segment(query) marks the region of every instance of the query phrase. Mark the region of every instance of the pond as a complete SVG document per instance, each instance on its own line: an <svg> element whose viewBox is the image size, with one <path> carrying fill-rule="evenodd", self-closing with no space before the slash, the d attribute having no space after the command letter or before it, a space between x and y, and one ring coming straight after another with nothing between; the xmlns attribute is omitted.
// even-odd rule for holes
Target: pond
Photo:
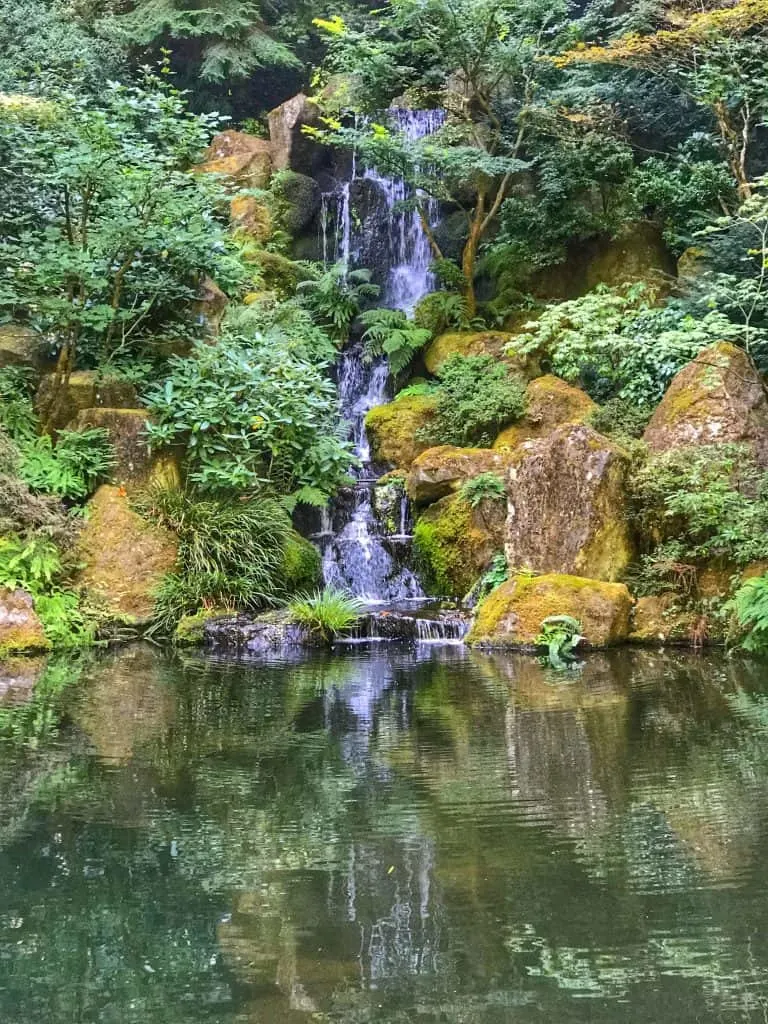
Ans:
<svg viewBox="0 0 768 1024"><path fill-rule="evenodd" d="M24 667L0 710L0 1016L4 1024L95 1022L110 1024L450 1022L631 1022L764 1021L768 1012L768 678L762 665L716 655L628 650L590 656L580 676L567 684L527 656L481 654L452 646L379 644L289 661L234 662L141 647L49 665L32 701L24 691Z"/></svg>

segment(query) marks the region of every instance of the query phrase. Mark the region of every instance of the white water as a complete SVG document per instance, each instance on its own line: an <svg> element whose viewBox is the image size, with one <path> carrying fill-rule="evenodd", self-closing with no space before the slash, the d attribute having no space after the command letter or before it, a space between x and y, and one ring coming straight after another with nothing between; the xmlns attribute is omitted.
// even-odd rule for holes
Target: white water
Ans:
<svg viewBox="0 0 768 1024"><path fill-rule="evenodd" d="M318 538L323 556L325 584L335 584L371 602L392 602L425 597L421 585L407 563L410 549L409 516L404 498L396 534L387 537L373 510L373 494L377 473L372 461L364 420L369 410L390 400L388 367L384 359L366 363L361 343L346 347L339 364L339 393L342 415L348 420L355 450L360 463L355 486L326 512ZM408 198L409 191L403 180L388 178L369 168L362 176L377 185L388 208L389 264L381 305L411 313L418 301L435 287L429 268L433 257L418 211L399 209L398 204ZM353 267L360 240L357 233L367 230L364 222L358 227L350 206L351 183L347 181L331 194L324 195L321 213L324 258L327 264L342 261L346 268ZM415 140L433 133L443 122L443 111L404 111L391 111L393 127ZM436 201L423 200L428 223L435 225L439 212ZM353 160L351 182L358 176L357 162Z"/></svg>

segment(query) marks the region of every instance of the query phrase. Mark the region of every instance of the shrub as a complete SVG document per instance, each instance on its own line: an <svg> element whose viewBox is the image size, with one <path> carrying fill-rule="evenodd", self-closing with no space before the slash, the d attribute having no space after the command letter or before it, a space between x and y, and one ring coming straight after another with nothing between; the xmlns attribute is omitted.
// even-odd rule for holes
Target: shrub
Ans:
<svg viewBox="0 0 768 1024"><path fill-rule="evenodd" d="M169 633L182 616L196 613L201 607L218 607L255 609L276 601L283 591L284 550L292 528L284 507L275 499L257 495L239 499L196 495L179 490L158 488L137 499L135 503L139 511L177 534L179 541L179 569L165 578L157 598L158 626Z"/></svg>
<svg viewBox="0 0 768 1024"><path fill-rule="evenodd" d="M330 585L323 590L301 597L290 603L288 607L289 614L292 621L307 628L309 632L318 636L328 643L337 637L349 631L358 621L365 609L364 602Z"/></svg>
<svg viewBox="0 0 768 1024"><path fill-rule="evenodd" d="M99 483L106 479L115 460L107 429L93 428L82 431L63 430L59 432L55 446L50 435L45 434L38 437L32 442L21 447L20 475L33 490L57 495L68 500L86 499Z"/></svg>
<svg viewBox="0 0 768 1024"><path fill-rule="evenodd" d="M508 366L488 356L462 356L455 353L443 364L438 373L439 382L435 415L432 422L420 432L424 439L434 444L452 444L460 446L490 444L502 428L522 415L525 409L524 389L520 382L512 375Z"/></svg>
<svg viewBox="0 0 768 1024"><path fill-rule="evenodd" d="M642 436L653 412L652 407L644 405L639 406L622 398L617 397L610 399L597 409L589 418L590 425L597 431L603 435L621 440L635 440Z"/></svg>
<svg viewBox="0 0 768 1024"><path fill-rule="evenodd" d="M57 547L50 540L39 538L24 540L12 536L0 538L0 585L11 590L21 588L35 595L52 586L61 576L63 571L60 555Z"/></svg>
<svg viewBox="0 0 768 1024"><path fill-rule="evenodd" d="M371 283L371 272L363 269L349 271L344 263L339 263L313 280L300 282L298 290L307 306L318 320L329 328L336 337L344 338L352 322L359 313L368 299L376 298L379 292L378 286Z"/></svg>
<svg viewBox="0 0 768 1024"><path fill-rule="evenodd" d="M504 481L497 475L491 472L486 472L468 480L461 487L460 494L473 508L477 508L484 500L501 501L506 501L506 487Z"/></svg>

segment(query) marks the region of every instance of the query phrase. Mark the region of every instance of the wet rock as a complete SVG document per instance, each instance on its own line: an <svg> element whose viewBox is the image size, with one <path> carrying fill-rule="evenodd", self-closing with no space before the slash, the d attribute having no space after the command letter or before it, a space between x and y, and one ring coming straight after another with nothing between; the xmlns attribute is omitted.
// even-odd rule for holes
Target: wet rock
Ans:
<svg viewBox="0 0 768 1024"><path fill-rule="evenodd" d="M508 564L540 573L567 573L608 581L616 580L631 561L633 552L627 517L624 485L629 466L628 458L623 450L585 425L566 425L555 430L548 437L525 443L515 452L508 480L509 499L505 546Z"/></svg>
<svg viewBox="0 0 768 1024"><path fill-rule="evenodd" d="M265 189L269 184L272 171L272 159L270 142L245 133L233 130L227 130L215 136L205 154L203 163L195 169L201 173L212 173L225 175L244 188L257 189Z"/></svg>
<svg viewBox="0 0 768 1024"><path fill-rule="evenodd" d="M444 597L452 596L462 598L467 594L503 547L506 508L504 502L484 501L475 509L458 494L443 498L424 511L418 518L414 533L414 549L423 584L434 594Z"/></svg>
<svg viewBox="0 0 768 1024"><path fill-rule="evenodd" d="M57 430L71 425L81 411L94 408L135 408L138 403L135 387L127 381L118 378L101 375L98 371L88 371L71 372L69 379L64 385L59 397L57 412L52 425ZM38 413L46 410L53 399L55 380L55 374L48 374L42 379L36 395L35 403Z"/></svg>
<svg viewBox="0 0 768 1024"><path fill-rule="evenodd" d="M280 218L283 227L290 235L297 235L310 225L321 205L321 191L316 181L307 175L285 170L280 176L279 192L283 207Z"/></svg>
<svg viewBox="0 0 768 1024"><path fill-rule="evenodd" d="M372 282L384 289L387 284L390 269L396 261L396 243L393 237L392 222L392 212L388 204L385 191L376 181L365 178L358 178L351 182L349 199L353 218L358 222L365 225L365 231L361 233L357 257L359 264L372 272Z"/></svg>
<svg viewBox="0 0 768 1024"><path fill-rule="evenodd" d="M406 480L407 493L411 500L419 504L429 503L456 491L468 480L484 473L495 472L504 480L509 463L504 455L491 449L461 448L449 445L443 445L427 449L415 459Z"/></svg>
<svg viewBox="0 0 768 1024"><path fill-rule="evenodd" d="M265 243L271 237L273 228L271 211L267 203L252 196L240 195L233 198L230 204L230 220L235 231L252 239L261 244Z"/></svg>
<svg viewBox="0 0 768 1024"><path fill-rule="evenodd" d="M632 598L625 585L563 574L551 574L538 577L518 576L498 587L480 603L467 641L472 645L505 648L533 648L543 620L554 615L568 615L578 620L587 643L592 647L606 647L625 641L629 635Z"/></svg>
<svg viewBox="0 0 768 1024"><path fill-rule="evenodd" d="M552 375L546 375L531 381L526 390L526 413L520 421L501 432L493 446L497 450L511 450L517 447L524 441L546 436L555 429L566 424L584 423L598 408L597 404L583 391Z"/></svg>
<svg viewBox="0 0 768 1024"><path fill-rule="evenodd" d="M135 488L156 484L172 487L180 487L181 477L178 461L172 454L151 454L146 437L148 415L146 409L121 409L95 408L81 411L73 422L74 429L83 430L97 427L106 429L117 461L111 472L112 479L118 484Z"/></svg>
<svg viewBox="0 0 768 1024"><path fill-rule="evenodd" d="M412 395L399 398L392 402L372 409L366 416L365 425L371 446L372 458L374 462L393 466L400 469L408 469L419 454L431 446L429 442L418 439L417 433L431 422L436 409L436 399L430 395Z"/></svg>
<svg viewBox="0 0 768 1024"><path fill-rule="evenodd" d="M633 642L651 644L670 644L694 646L701 646L707 643L719 643L725 639L724 632L725 624L717 621L698 611L687 610L681 607L679 595L672 593L638 598L633 610L632 629L629 639Z"/></svg>
<svg viewBox="0 0 768 1024"><path fill-rule="evenodd" d="M50 342L40 334L25 325L11 323L0 325L0 368L11 366L26 367L38 373L42 373L52 368L55 362Z"/></svg>
<svg viewBox="0 0 768 1024"><path fill-rule="evenodd" d="M276 611L256 617L244 615L233 615L211 619L204 624L205 645L214 648L222 648L251 653L263 653L291 648L300 648L319 645L319 641L312 637L305 628L290 621L285 611Z"/></svg>
<svg viewBox="0 0 768 1024"><path fill-rule="evenodd" d="M88 504L88 518L77 542L76 556L83 565L76 578L77 583L116 620L141 625L151 621L155 606L154 595L164 576L175 567L177 556L177 540L171 533L145 520L131 509L124 489L103 484Z"/></svg>
<svg viewBox="0 0 768 1024"><path fill-rule="evenodd" d="M323 148L315 141L302 132L304 126L319 126L321 114L319 107L304 94L299 93L270 112L268 118L273 166L277 170L291 170L312 176L324 160Z"/></svg>
<svg viewBox="0 0 768 1024"><path fill-rule="evenodd" d="M506 362L525 384L541 372L536 356L517 354L513 351L505 352L505 347L514 344L516 335L512 333L493 331L482 332L453 332L444 334L435 339L424 352L425 368L432 374L437 374L444 362L453 355L470 356L489 356Z"/></svg>
<svg viewBox="0 0 768 1024"><path fill-rule="evenodd" d="M677 374L649 423L643 438L653 452L661 452L693 445L733 442L749 443L760 465L768 466L768 402L760 375L747 353L729 343L720 342L704 350Z"/></svg>
<svg viewBox="0 0 768 1024"><path fill-rule="evenodd" d="M51 646L45 635L42 624L35 611L33 597L23 589L11 590L0 587L0 658L13 654L33 653L46 650Z"/></svg>

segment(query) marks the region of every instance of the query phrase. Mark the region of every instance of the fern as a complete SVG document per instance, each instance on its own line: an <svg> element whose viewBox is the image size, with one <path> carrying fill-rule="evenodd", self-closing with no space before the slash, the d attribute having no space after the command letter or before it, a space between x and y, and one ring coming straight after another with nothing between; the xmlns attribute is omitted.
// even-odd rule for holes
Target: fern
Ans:
<svg viewBox="0 0 768 1024"><path fill-rule="evenodd" d="M477 508L485 500L506 501L506 488L503 480L497 475L491 472L486 472L468 480L461 487L460 494L473 508Z"/></svg>
<svg viewBox="0 0 768 1024"><path fill-rule="evenodd" d="M60 431L55 448L50 435L41 435L28 444L20 446L21 454L20 475L33 490L57 495L70 500L86 499L99 482L105 479L115 460L108 433L104 428L94 428L83 431Z"/></svg>
<svg viewBox="0 0 768 1024"><path fill-rule="evenodd" d="M724 606L724 612L733 614L743 633L738 645L748 652L765 654L768 650L768 575L763 575L746 581L737 591L731 601Z"/></svg>
<svg viewBox="0 0 768 1024"><path fill-rule="evenodd" d="M408 367L415 356L431 338L430 331L415 324L401 311L382 308L368 311L360 316L360 320L366 328L363 339L367 359L386 356L392 373L397 376Z"/></svg>
<svg viewBox="0 0 768 1024"><path fill-rule="evenodd" d="M371 272L365 269L349 271L344 262L339 262L315 279L298 283L298 290L311 312L339 338L344 337L351 323L360 312L366 299L378 297L379 287L371 282Z"/></svg>

